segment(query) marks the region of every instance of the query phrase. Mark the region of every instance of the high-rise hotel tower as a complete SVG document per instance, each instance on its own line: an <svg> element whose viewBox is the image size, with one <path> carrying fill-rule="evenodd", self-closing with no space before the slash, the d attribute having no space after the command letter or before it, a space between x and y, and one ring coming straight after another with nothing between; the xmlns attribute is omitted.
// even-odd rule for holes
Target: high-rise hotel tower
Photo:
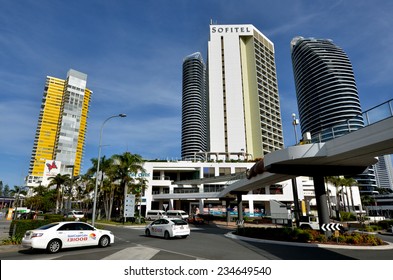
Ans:
<svg viewBox="0 0 393 280"><path fill-rule="evenodd" d="M363 127L364 125L361 108L354 75L351 62L346 54L343 50L328 39L303 38L299 36L294 38L291 42L291 52L301 128L302 134L310 131L313 141L326 141L338 136L343 135ZM360 190L364 193L371 192L376 185L374 169L370 168L356 177Z"/></svg>
<svg viewBox="0 0 393 280"><path fill-rule="evenodd" d="M207 121L208 117L207 108L206 70L201 53L197 52L186 57L183 62L183 74L182 97L182 120L181 143L181 157L186 160L199 159L203 159L203 152L207 152L207 142L208 126Z"/></svg>
<svg viewBox="0 0 393 280"><path fill-rule="evenodd" d="M86 88L87 78L86 74L71 69L68 71L66 80L48 76L46 80L38 122L30 163L29 172L27 179L27 186L35 186L45 180L44 169L58 169L57 173L64 174L71 174L76 175L80 173L87 126L87 118L92 91Z"/></svg>
<svg viewBox="0 0 393 280"><path fill-rule="evenodd" d="M252 25L222 25L210 24L210 39L208 43L208 61L209 121L209 152L218 154L221 159L238 158L239 154L243 153L255 158L260 158L265 154L283 148L283 140L279 98L276 71L274 46L272 42Z"/></svg>
<svg viewBox="0 0 393 280"><path fill-rule="evenodd" d="M313 137L320 137L323 142L337 136L348 133L348 126L353 130L359 129L364 126L361 107L351 63L344 51L330 40L298 37L295 37L291 42L291 52L300 120L302 134L309 131ZM334 127L334 131L330 129Z"/></svg>

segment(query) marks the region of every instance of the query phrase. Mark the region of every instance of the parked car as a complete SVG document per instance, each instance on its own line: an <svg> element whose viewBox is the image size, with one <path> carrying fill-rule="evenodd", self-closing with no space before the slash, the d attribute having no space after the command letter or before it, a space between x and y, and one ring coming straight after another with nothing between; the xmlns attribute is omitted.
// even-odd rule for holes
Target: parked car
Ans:
<svg viewBox="0 0 393 280"><path fill-rule="evenodd" d="M156 236L163 237L167 239L175 237L187 238L190 234L190 229L188 224L185 220L178 218L162 218L157 220L156 220L146 226L145 230L145 234L147 237L152 236Z"/></svg>
<svg viewBox="0 0 393 280"><path fill-rule="evenodd" d="M180 218L185 220L189 218L189 216L185 211L181 210L170 210L166 211L166 214L168 218Z"/></svg>
<svg viewBox="0 0 393 280"><path fill-rule="evenodd" d="M81 211L73 210L71 211L66 214L65 215L66 218L74 218L76 220L80 220L78 219L84 218L84 213Z"/></svg>
<svg viewBox="0 0 393 280"><path fill-rule="evenodd" d="M161 210L148 210L146 213L146 219L150 221L153 220L155 220L161 218L166 218L167 216L165 215L165 211Z"/></svg>
<svg viewBox="0 0 393 280"><path fill-rule="evenodd" d="M35 211L31 211L27 213L22 213L19 217L19 219L34 219L38 216L37 215L43 214L43 211L37 211L37 214Z"/></svg>
<svg viewBox="0 0 393 280"><path fill-rule="evenodd" d="M22 246L26 248L39 249L44 249L51 253L55 253L63 248L67 248L89 246L93 246L106 247L115 242L113 233L107 230L98 229L84 222L73 221L71 222L58 222L47 224L36 229L27 231L22 239Z"/></svg>

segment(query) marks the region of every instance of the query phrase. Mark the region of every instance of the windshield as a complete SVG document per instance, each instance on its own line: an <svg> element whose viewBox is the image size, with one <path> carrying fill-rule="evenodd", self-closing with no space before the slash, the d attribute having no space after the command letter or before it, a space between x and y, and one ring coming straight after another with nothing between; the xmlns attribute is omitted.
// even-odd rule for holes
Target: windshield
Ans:
<svg viewBox="0 0 393 280"><path fill-rule="evenodd" d="M36 229L45 230L55 226L59 224L60 223L53 223L45 225L44 225Z"/></svg>
<svg viewBox="0 0 393 280"><path fill-rule="evenodd" d="M176 225L187 225L187 222L183 220L179 219L173 219L172 222Z"/></svg>

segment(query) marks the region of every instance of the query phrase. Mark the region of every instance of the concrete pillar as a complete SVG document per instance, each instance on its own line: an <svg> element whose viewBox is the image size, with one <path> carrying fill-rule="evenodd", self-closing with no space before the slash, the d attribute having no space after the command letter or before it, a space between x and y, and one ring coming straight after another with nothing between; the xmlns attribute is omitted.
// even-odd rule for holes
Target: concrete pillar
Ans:
<svg viewBox="0 0 393 280"><path fill-rule="evenodd" d="M242 193L237 193L237 200L238 216L238 221L243 221L244 217L243 216L243 208L242 197Z"/></svg>
<svg viewBox="0 0 393 280"><path fill-rule="evenodd" d="M322 224L326 224L330 222L328 206L327 201L326 191L324 181L324 177L320 176L317 176L313 177L314 182L315 194L316 201L320 228Z"/></svg>
<svg viewBox="0 0 393 280"><path fill-rule="evenodd" d="M230 212L230 199L225 199L226 205L226 218L227 224L231 221Z"/></svg>
<svg viewBox="0 0 393 280"><path fill-rule="evenodd" d="M204 199L199 199L199 207L198 207L200 211L200 214L203 214L204 203Z"/></svg>
<svg viewBox="0 0 393 280"><path fill-rule="evenodd" d="M250 216L253 216L254 212L254 202L252 198L249 198L248 203Z"/></svg>
<svg viewBox="0 0 393 280"><path fill-rule="evenodd" d="M300 217L300 212L301 212L300 208L298 194L297 181L296 179L298 178L294 177L296 178L292 178L292 187L294 203L294 214L295 218L296 226L299 227Z"/></svg>

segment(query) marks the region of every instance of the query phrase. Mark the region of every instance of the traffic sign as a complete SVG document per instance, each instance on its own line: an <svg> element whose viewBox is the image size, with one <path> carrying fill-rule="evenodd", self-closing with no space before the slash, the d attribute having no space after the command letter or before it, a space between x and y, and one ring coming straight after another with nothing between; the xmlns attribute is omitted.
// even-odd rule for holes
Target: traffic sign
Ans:
<svg viewBox="0 0 393 280"><path fill-rule="evenodd" d="M322 224L321 229L324 231L339 231L341 229L342 225L343 224L335 223L329 223L327 224Z"/></svg>
<svg viewBox="0 0 393 280"><path fill-rule="evenodd" d="M135 212L135 195L131 194L127 194L125 198L124 218L125 217L134 217Z"/></svg>

